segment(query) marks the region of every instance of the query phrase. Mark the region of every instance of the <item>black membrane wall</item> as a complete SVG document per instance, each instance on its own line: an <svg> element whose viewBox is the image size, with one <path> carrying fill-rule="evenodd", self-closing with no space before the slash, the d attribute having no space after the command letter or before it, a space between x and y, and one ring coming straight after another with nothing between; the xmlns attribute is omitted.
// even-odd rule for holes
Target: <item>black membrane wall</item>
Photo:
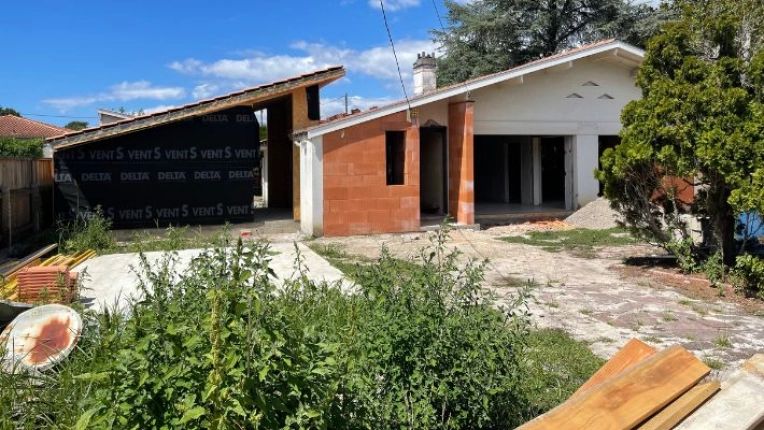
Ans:
<svg viewBox="0 0 764 430"><path fill-rule="evenodd" d="M79 213L87 216L100 206L105 216L112 219L116 228L178 224L182 225L233 222L253 220L253 198L256 189L255 174L260 165L258 121L250 108L241 107L158 126L148 129L55 151L54 162L56 187L55 210L58 218L70 218Z"/></svg>

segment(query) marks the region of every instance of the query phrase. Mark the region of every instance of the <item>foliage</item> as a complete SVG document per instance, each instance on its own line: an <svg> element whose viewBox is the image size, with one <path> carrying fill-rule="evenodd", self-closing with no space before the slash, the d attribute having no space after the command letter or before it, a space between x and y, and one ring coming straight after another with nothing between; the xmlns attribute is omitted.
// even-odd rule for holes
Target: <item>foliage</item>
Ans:
<svg viewBox="0 0 764 430"><path fill-rule="evenodd" d="M522 294L501 310L480 293L483 264L474 261L457 271L458 254L446 252L441 233L432 247L422 251L418 264L404 264L385 253L377 262L362 266L358 273L359 282L352 294L331 285L313 283L303 268L293 279L275 283L266 244L223 243L205 252L181 270L177 254L169 253L153 264L143 255L139 273L144 298L131 304L129 309L86 315L86 326L79 348L58 369L37 379L23 374L0 374L0 410L0 428L208 428L212 429L287 428L512 428L529 417L525 391L524 347L529 327ZM303 267L299 256L295 267Z"/></svg>
<svg viewBox="0 0 764 430"><path fill-rule="evenodd" d="M531 332L525 354L529 364L525 374L523 384L528 402L528 416L533 417L545 412L564 402L596 371L604 364L604 360L594 355L585 344L574 340L566 333L558 329L546 329Z"/></svg>
<svg viewBox="0 0 764 430"><path fill-rule="evenodd" d="M686 238L679 240L675 239L666 243L665 248L677 259L677 264L682 271L686 273L695 273L699 271L701 266L699 262L699 257L693 250L694 246L692 240Z"/></svg>
<svg viewBox="0 0 764 430"><path fill-rule="evenodd" d="M475 77L503 70L589 42L614 37L642 46L648 37L656 31L658 21L668 14L668 8L661 13L646 4L633 4L624 0L579 0L562 2L555 0L488 0L469 2L450 0L445 2L448 9L448 28L432 31L436 42L446 51L446 55L438 60L438 84L442 86L454 84Z"/></svg>
<svg viewBox="0 0 764 430"><path fill-rule="evenodd" d="M0 116L7 115L11 115L19 117L22 117L21 113L13 108L5 107L0 106Z"/></svg>
<svg viewBox="0 0 764 430"><path fill-rule="evenodd" d="M88 122L84 121L71 121L64 126L64 128L77 131L84 129L88 127Z"/></svg>
<svg viewBox="0 0 764 430"><path fill-rule="evenodd" d="M32 139L18 139L14 137L0 137L0 157L40 158L43 154L43 139L36 138Z"/></svg>
<svg viewBox="0 0 764 430"><path fill-rule="evenodd" d="M75 218L69 221L61 221L58 226L59 238L59 249L64 253L75 253L85 251L91 249L102 253L112 249L116 246L114 238L111 231L112 222L110 218L105 217L100 207L95 207L95 211L79 215Z"/></svg>
<svg viewBox="0 0 764 430"><path fill-rule="evenodd" d="M702 264L702 269L707 278L713 286L718 286L720 282L724 281L726 273L726 269L722 260L722 256L720 252L713 252Z"/></svg>
<svg viewBox="0 0 764 430"><path fill-rule="evenodd" d="M747 254L738 256L736 260L736 264L733 273L736 279L735 286L747 294L764 300L764 259L758 256Z"/></svg>
<svg viewBox="0 0 764 430"><path fill-rule="evenodd" d="M611 229L596 230L590 229L580 229L549 231L531 231L527 235L517 236L502 237L501 240L509 243L516 243L542 247L544 249L551 252L558 252L562 250L573 251L583 255L590 255L596 246L622 246L636 243L635 239L630 236L627 231L619 228L613 228Z"/></svg>
<svg viewBox="0 0 764 430"><path fill-rule="evenodd" d="M623 128L621 145L605 151L596 177L605 184L605 194L624 217L626 223L632 230L664 246L677 238L688 238L681 216L685 213L708 217L715 241L726 265L734 263L735 252L734 235L737 215L764 209L764 130L764 52L762 48L762 3L751 0L740 1L678 0L675 5L682 11L681 20L663 25L663 30L648 43L646 57L636 79L644 97L628 104L622 113ZM679 200L679 190L685 180L698 186L700 192L692 204Z"/></svg>

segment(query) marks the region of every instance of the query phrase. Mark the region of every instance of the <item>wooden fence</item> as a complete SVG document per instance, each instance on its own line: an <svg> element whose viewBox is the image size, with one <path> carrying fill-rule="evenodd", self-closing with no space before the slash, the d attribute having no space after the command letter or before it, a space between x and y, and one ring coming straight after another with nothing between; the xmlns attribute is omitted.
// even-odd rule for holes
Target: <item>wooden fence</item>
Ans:
<svg viewBox="0 0 764 430"><path fill-rule="evenodd" d="M8 247L22 240L32 234L52 225L53 221L53 206L54 176L52 159L0 158L0 248Z"/></svg>

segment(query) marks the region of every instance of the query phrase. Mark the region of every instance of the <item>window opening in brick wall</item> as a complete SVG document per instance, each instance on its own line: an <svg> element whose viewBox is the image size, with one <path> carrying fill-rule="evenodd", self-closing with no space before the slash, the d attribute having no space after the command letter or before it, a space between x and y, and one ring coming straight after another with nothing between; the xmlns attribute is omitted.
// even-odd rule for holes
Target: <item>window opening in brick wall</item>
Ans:
<svg viewBox="0 0 764 430"><path fill-rule="evenodd" d="M387 185L404 185L405 159L405 131L386 131L386 169Z"/></svg>

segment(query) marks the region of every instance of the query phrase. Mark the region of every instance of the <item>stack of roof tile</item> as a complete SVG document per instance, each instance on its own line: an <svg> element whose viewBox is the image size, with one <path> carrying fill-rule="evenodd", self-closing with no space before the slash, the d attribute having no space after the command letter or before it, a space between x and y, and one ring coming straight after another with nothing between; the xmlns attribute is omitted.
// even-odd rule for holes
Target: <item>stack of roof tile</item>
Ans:
<svg viewBox="0 0 764 430"><path fill-rule="evenodd" d="M68 303L72 302L76 296L76 287L77 273L69 271L68 265L55 265L53 266L38 266L25 268L17 275L17 291L19 300L23 302Z"/></svg>

